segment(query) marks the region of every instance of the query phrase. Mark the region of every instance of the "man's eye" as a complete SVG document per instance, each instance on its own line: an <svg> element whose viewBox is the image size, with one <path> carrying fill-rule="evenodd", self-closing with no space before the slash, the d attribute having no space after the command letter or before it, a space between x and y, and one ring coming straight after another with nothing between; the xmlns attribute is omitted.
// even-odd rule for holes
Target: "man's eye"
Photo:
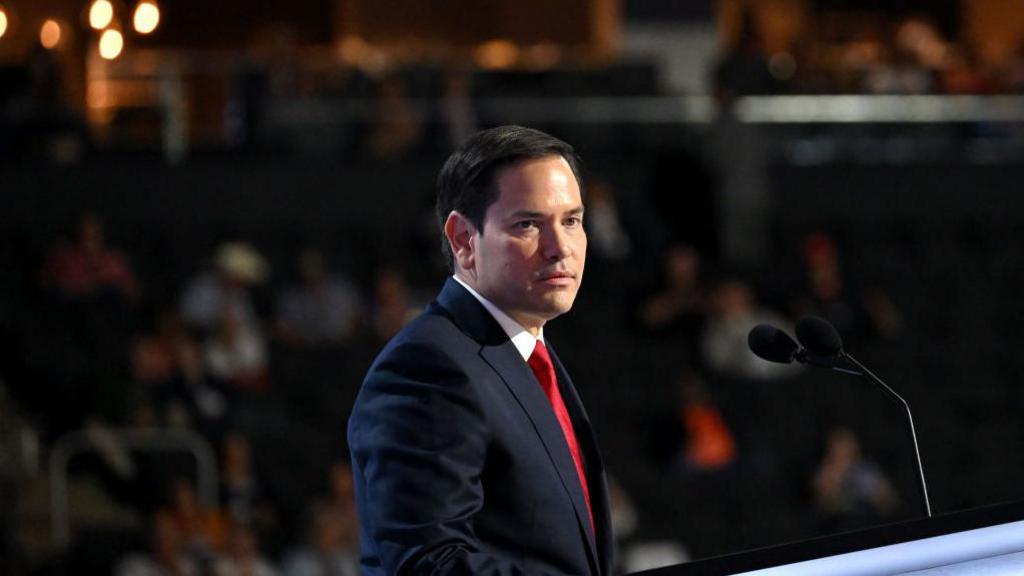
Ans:
<svg viewBox="0 0 1024 576"><path fill-rule="evenodd" d="M566 219L565 224L568 227L576 227L582 225L582 217L574 216L575 217L570 217Z"/></svg>
<svg viewBox="0 0 1024 576"><path fill-rule="evenodd" d="M534 222L530 220L520 221L515 223L514 226L515 228L525 230L534 227Z"/></svg>

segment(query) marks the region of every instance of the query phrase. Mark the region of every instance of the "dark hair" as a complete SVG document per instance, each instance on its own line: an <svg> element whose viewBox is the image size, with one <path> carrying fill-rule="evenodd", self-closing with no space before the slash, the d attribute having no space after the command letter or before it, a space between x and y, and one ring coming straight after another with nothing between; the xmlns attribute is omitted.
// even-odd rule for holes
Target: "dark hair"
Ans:
<svg viewBox="0 0 1024 576"><path fill-rule="evenodd" d="M486 209L498 199L498 190L495 184L495 175L501 169L523 160L559 155L567 161L583 194L583 183L580 172L580 160L571 145L541 131L520 126L508 125L480 131L470 137L455 151L449 156L437 179L437 190L436 212L441 230L442 251L446 258L450 271L454 270L453 256L444 233L444 225L450 213L456 211L463 215L482 233L484 224Z"/></svg>

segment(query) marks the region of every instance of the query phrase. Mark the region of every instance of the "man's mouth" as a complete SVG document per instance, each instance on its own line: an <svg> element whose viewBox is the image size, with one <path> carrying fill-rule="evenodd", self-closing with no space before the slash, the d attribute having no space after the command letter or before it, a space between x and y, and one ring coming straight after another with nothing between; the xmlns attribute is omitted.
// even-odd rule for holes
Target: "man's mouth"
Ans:
<svg viewBox="0 0 1024 576"><path fill-rule="evenodd" d="M544 282L561 283L565 283L574 280L576 275L566 271L558 271L554 272L544 273L539 276L538 281Z"/></svg>

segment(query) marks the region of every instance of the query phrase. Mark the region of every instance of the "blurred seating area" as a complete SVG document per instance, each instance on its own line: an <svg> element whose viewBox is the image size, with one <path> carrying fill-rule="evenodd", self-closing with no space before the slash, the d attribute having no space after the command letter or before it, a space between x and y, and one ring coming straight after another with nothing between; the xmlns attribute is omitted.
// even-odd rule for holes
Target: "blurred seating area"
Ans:
<svg viewBox="0 0 1024 576"><path fill-rule="evenodd" d="M154 36L137 35L112 59L91 50L100 30L64 35L72 43L42 48L27 25L0 34L0 487L0 575L357 574L357 543L344 425L363 375L383 343L431 300L446 275L433 208L434 181L448 151L477 129L515 122L546 130L576 146L584 159L589 247L585 280L575 309L545 329L580 389L607 461L620 569L629 571L911 518L919 511L912 455L900 409L866 382L834 373L760 361L747 350L746 334L758 322L789 329L802 315L821 315L837 326L851 352L906 396L914 412L933 508L939 513L1023 497L1021 345L1024 203L1016 189L1024 174L1024 29L1017 0L858 2L835 0L724 0L696 9L696 3L522 0L487 4L505 16L465 10L469 23L429 13L415 0L392 18L370 18L387 3L361 2L365 22L328 0L250 13L250 2L224 0L213 25L167 9ZM5 1L2 8L26 23L44 12L44 3ZM700 72L697 92L674 84L680 62ZM539 18L562 9L586 12L586 18ZM81 6L69 2L64 24L79 19ZM29 35L17 57L6 42ZM669 24L640 18L652 6ZM674 10L700 20L671 21ZM231 22L250 15L252 29Z"/></svg>
<svg viewBox="0 0 1024 576"><path fill-rule="evenodd" d="M240 561L290 575L331 559L350 572L354 541L343 425L363 374L381 344L430 300L444 275L432 214L432 182L444 155L427 151L399 159L256 161L210 154L173 167L154 157L105 154L85 164L56 168L34 163L5 166L0 246L0 364L4 457L4 574L71 574L82 566L134 575L154 562L209 574ZM633 568L744 549L914 516L918 508L911 455L899 408L866 383L844 376L761 362L746 352L746 332L759 321L788 327L804 314L822 314L840 328L850 350L906 395L915 413L934 506L939 512L1017 498L1024 462L1008 448L1021 439L1015 299L1021 206L1013 190L1022 166L913 157L898 164L827 159L807 165L788 161L789 140L760 151L737 146L737 137L675 126L682 136L673 147L616 149L574 134L587 166L590 251L584 288L574 312L550 325L549 335L580 386L616 484L616 523L623 567ZM140 448L137 432L201 437L216 461L217 495L209 502L197 457L181 447ZM54 493L68 498L66 544L50 508ZM61 446L84 434L85 442L75 456L61 460Z"/></svg>

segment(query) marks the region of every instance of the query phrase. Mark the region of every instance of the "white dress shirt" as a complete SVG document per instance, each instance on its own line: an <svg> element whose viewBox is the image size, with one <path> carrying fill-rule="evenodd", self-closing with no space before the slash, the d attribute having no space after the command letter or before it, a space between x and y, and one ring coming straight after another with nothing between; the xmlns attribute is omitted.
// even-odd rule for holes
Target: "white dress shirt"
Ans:
<svg viewBox="0 0 1024 576"><path fill-rule="evenodd" d="M503 329L525 361L532 355L538 340L544 343L543 328L540 329L538 337L534 337L531 333L492 303L478 293L459 277L453 275L454 279L469 291L485 308L495 319Z"/></svg>

